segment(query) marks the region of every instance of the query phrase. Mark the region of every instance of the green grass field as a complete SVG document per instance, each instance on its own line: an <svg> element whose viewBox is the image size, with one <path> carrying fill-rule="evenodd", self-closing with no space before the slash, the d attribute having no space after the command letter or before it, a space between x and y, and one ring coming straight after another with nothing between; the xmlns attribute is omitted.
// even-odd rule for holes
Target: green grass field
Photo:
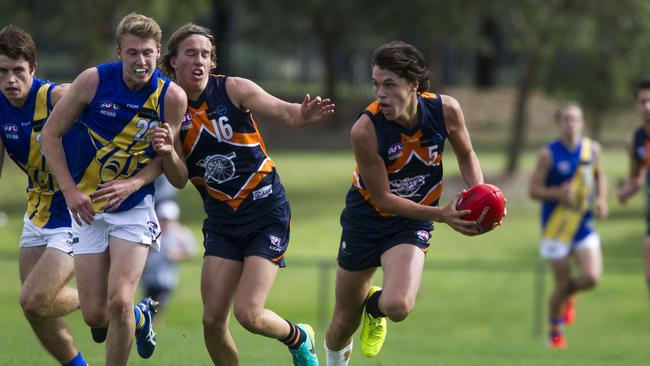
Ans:
<svg viewBox="0 0 650 366"><path fill-rule="evenodd" d="M647 365L650 354L650 311L640 255L644 229L642 199L637 195L626 208L618 205L610 191L611 216L599 225L605 256L605 271L600 287L579 298L577 324L567 330L569 348L562 351L548 350L537 318L540 314L535 294L536 268L541 268L537 253L538 233L537 205L526 197L526 176L532 167L534 157L530 153L524 158L522 178L506 181L498 178L504 156L478 152L489 181L499 182L508 197L509 216L498 230L479 237L464 237L439 224L434 232L416 309L406 321L389 325L388 340L377 359L367 359L355 348L351 365L590 365ZM353 160L350 153L276 153L271 150L293 207L293 226L291 243L287 255L288 267L279 273L267 305L288 319L315 325L320 359L324 365L322 343L326 324L333 301L334 268L340 231L338 219L351 178ZM0 230L0 329L0 365L54 365L53 360L40 348L18 306L19 289L17 249L24 207L24 178L12 164L6 164L0 183L0 209L8 214L9 220ZM181 283L158 329L158 349L151 360L143 361L133 351L130 365L208 365L210 360L203 344L199 279L201 260L197 259L181 265ZM246 333L233 319L231 329L239 350L242 365L290 365L290 355L279 342ZM95 344L77 311L69 317L79 347L93 366L103 364L104 346ZM199 236L203 214L199 196L191 186L179 194L184 220ZM605 165L612 186L626 174L627 162L623 151L607 151ZM458 181L454 158L449 152L446 161L446 176L451 182ZM546 294L551 289L550 273L541 274ZM444 196L446 202L454 192L448 189Z"/></svg>

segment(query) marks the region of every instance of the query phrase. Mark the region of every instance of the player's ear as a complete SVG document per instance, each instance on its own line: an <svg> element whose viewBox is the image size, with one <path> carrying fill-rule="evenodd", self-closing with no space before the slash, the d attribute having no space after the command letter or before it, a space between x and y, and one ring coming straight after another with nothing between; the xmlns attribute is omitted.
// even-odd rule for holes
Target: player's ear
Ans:
<svg viewBox="0 0 650 366"><path fill-rule="evenodd" d="M416 92L418 91L419 85L419 81L416 80L411 83L412 88L413 88L412 90Z"/></svg>
<svg viewBox="0 0 650 366"><path fill-rule="evenodd" d="M157 45L156 55L156 59L160 58L161 54L161 45L159 42Z"/></svg>
<svg viewBox="0 0 650 366"><path fill-rule="evenodd" d="M117 58L121 60L121 50L119 45L117 46L116 47L116 52Z"/></svg>

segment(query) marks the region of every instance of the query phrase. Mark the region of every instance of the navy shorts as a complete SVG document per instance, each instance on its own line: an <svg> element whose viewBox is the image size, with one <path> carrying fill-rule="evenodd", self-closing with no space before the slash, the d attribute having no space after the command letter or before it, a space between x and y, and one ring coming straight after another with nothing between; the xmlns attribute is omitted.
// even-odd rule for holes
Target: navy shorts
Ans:
<svg viewBox="0 0 650 366"><path fill-rule="evenodd" d="M219 230L203 228L205 256L213 256L240 261L249 256L258 256L268 259L281 267L285 266L284 254L288 246L290 235L290 226L291 212L289 203L287 202L274 209L262 218L243 225L222 225Z"/></svg>
<svg viewBox="0 0 650 366"><path fill-rule="evenodd" d="M361 271L369 268L381 266L381 258L382 254L395 246L401 244L411 244L416 246L426 253L429 247L430 232L428 228L408 228L402 230L390 232L382 232L372 233L343 230L339 247L338 258L338 265L342 268L349 271Z"/></svg>

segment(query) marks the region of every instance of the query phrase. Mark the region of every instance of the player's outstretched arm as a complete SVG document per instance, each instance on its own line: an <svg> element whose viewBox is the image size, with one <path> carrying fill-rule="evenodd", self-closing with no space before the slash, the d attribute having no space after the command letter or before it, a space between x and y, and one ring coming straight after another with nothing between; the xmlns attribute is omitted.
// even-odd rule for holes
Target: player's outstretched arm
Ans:
<svg viewBox="0 0 650 366"><path fill-rule="evenodd" d="M243 110L249 110L260 116L271 119L281 121L291 127L301 127L316 122L320 121L334 114L335 110L335 105L327 98L323 99L319 96L312 99L309 94L306 94L302 104L286 102L268 93L258 85L250 80L243 78L231 77L227 79L226 87L229 96L233 102Z"/></svg>
<svg viewBox="0 0 650 366"><path fill-rule="evenodd" d="M69 130L92 99L98 86L99 79L96 67L86 70L79 75L70 86L64 96L58 100L42 131L41 138L41 145L44 151L49 167L55 176L63 193L73 219L79 224L83 221L89 224L92 222L95 212L92 206L90 198L78 190L67 166L65 153L62 144L61 139Z"/></svg>
<svg viewBox="0 0 650 366"><path fill-rule="evenodd" d="M188 172L183 153L180 135L180 126L187 108L187 98L186 94L181 87L174 83L171 83L165 96L165 105L166 105L163 125L152 132L152 144L155 151L162 159L162 170L172 185L177 188L182 189L185 185L188 179Z"/></svg>
<svg viewBox="0 0 650 366"><path fill-rule="evenodd" d="M448 138L456 156L460 171L467 186L471 187L484 182L479 160L473 148L470 137L465 122L463 113L459 104L454 98L444 95L441 96L446 128L448 132Z"/></svg>

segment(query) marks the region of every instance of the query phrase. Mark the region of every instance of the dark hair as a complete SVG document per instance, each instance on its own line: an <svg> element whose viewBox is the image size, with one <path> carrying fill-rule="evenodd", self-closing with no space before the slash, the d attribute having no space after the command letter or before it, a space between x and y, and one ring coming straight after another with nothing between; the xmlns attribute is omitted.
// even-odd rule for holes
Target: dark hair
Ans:
<svg viewBox="0 0 650 366"><path fill-rule="evenodd" d="M36 46L30 34L20 28L13 25L8 25L0 30L0 54L16 60L22 57L24 59L28 62L30 66L35 68L37 65L37 53Z"/></svg>
<svg viewBox="0 0 650 366"><path fill-rule="evenodd" d="M555 114L555 121L558 122L560 121L565 110L569 108L576 108L580 110L582 113L582 108L580 104L574 101L570 101L561 105L556 109Z"/></svg>
<svg viewBox="0 0 650 366"><path fill-rule="evenodd" d="M211 66L212 70L216 67L217 61L215 42L212 32L207 28L190 22L184 25L172 34L167 43L167 53L163 55L159 63L159 68L172 79L176 79L175 71L171 64L171 58L177 56L179 46L184 40L193 35L200 35L206 37L211 43Z"/></svg>
<svg viewBox="0 0 650 366"><path fill-rule="evenodd" d="M641 90L650 89L650 76L644 76L635 81L633 87L634 97L637 98L639 93Z"/></svg>
<svg viewBox="0 0 650 366"><path fill-rule="evenodd" d="M392 41L377 48L373 53L371 57L371 65L391 71L410 82L419 82L418 92L426 92L429 88L429 71L423 55L415 46L401 41Z"/></svg>

